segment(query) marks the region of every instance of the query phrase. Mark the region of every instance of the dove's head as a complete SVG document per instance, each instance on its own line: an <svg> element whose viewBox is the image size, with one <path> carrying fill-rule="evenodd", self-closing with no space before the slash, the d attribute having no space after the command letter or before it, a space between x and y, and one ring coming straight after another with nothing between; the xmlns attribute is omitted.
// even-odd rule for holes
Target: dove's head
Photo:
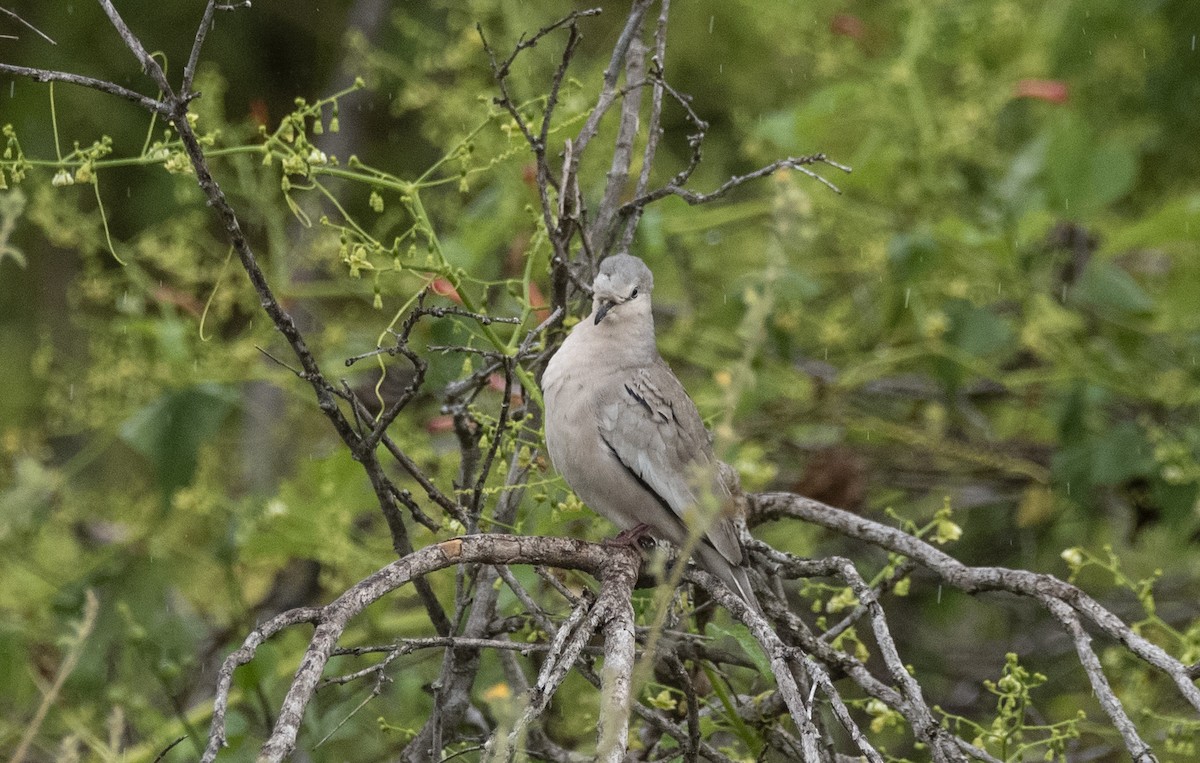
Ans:
<svg viewBox="0 0 1200 763"><path fill-rule="evenodd" d="M607 317L612 321L620 316L622 320L639 315L650 316L650 295L653 288L653 274L641 259L627 254L619 254L603 260L593 284L593 308L594 323L598 324Z"/></svg>

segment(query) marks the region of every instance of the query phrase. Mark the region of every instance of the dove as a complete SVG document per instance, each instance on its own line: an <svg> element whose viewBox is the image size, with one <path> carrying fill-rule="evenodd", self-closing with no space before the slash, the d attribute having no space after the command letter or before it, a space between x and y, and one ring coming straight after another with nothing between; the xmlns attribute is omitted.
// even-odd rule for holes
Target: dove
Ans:
<svg viewBox="0 0 1200 763"><path fill-rule="evenodd" d="M718 577L758 613L762 611L749 581L733 515L737 508L730 486L732 470L714 458L711 438L691 397L658 352L651 306L653 274L641 259L625 253L604 259L594 280L592 313L574 327L547 366L543 377L545 440L552 464L583 503L622 529L622 536L644 533L683 547L689 536L688 523L707 525L693 548L693 559L700 568Z"/></svg>

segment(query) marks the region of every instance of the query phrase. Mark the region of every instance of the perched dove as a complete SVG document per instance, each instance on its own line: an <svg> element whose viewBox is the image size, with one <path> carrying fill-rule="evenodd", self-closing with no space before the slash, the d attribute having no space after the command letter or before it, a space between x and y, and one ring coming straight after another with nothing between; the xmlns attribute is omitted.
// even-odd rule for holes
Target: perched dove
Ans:
<svg viewBox="0 0 1200 763"><path fill-rule="evenodd" d="M742 565L743 553L731 515L734 502L695 404L657 350L651 309L652 273L642 260L624 253L604 260L593 284L593 311L576 325L548 364L543 379L546 444L554 466L584 503L625 531L643 526L654 536L682 546L689 536L685 522L708 522L707 530L694 546L694 557L700 567L717 576L757 611L761 610Z"/></svg>

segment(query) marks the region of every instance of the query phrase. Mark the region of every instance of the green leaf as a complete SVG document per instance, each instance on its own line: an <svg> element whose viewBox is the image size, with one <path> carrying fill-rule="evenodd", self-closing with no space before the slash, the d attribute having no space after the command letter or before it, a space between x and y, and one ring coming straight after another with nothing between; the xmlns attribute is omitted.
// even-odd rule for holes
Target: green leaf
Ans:
<svg viewBox="0 0 1200 763"><path fill-rule="evenodd" d="M1044 179L1051 203L1066 215L1076 216L1093 212L1125 196L1132 188L1138 169L1138 161L1133 146L1116 138L1097 146L1093 130L1078 117L1069 111L1051 128L1044 168Z"/></svg>
<svg viewBox="0 0 1200 763"><path fill-rule="evenodd" d="M939 244L927 230L920 230L910 233L902 233L893 237L888 245L888 260L899 282L909 281L930 271L938 260L940 253Z"/></svg>
<svg viewBox="0 0 1200 763"><path fill-rule="evenodd" d="M199 449L217 430L237 400L234 390L214 384L206 383L192 387L169 391L134 414L121 425L119 433L122 440L147 458L153 464L165 501L176 490L190 483L196 469Z"/></svg>
<svg viewBox="0 0 1200 763"><path fill-rule="evenodd" d="M5 539L13 533L27 528L47 517L45 512L62 482L62 476L58 471L47 468L35 459L27 456L16 458L12 483L0 493L0 539Z"/></svg>
<svg viewBox="0 0 1200 763"><path fill-rule="evenodd" d="M742 650L754 663L761 675L768 676L772 675L769 661L757 641L744 625L738 624L731 628L724 628L710 622L706 630L709 636L716 638L732 638L738 643Z"/></svg>
<svg viewBox="0 0 1200 763"><path fill-rule="evenodd" d="M1093 306L1102 310L1110 310L1125 313L1150 313L1154 308L1154 301L1127 272L1110 262L1093 259L1088 265L1079 281L1072 292L1073 299Z"/></svg>
<svg viewBox="0 0 1200 763"><path fill-rule="evenodd" d="M987 356L998 352L1013 339L1013 331L1009 322L1001 318L990 310L976 307L966 302L956 302L949 306L947 311L953 320L946 338L948 342L968 353L977 357Z"/></svg>
<svg viewBox="0 0 1200 763"><path fill-rule="evenodd" d="M1126 223L1111 231L1107 231L1103 243L1103 251L1118 253L1146 247L1157 247L1178 243L1195 248L1197 234L1200 230L1200 193L1186 196L1171 198L1156 209Z"/></svg>
<svg viewBox="0 0 1200 763"><path fill-rule="evenodd" d="M1129 422L1123 422L1096 437L1093 446L1091 464L1091 476L1094 484L1118 484L1132 477L1148 473L1154 464L1151 455L1152 449L1137 426Z"/></svg>

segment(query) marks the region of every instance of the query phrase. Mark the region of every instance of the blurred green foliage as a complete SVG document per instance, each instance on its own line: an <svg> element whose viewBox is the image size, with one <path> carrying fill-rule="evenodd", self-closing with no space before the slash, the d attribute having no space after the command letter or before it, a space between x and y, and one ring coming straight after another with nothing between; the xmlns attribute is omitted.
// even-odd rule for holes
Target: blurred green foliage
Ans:
<svg viewBox="0 0 1200 763"><path fill-rule="evenodd" d="M1200 5L1184 0L785 2L765 6L711 0L674 6L665 73L712 126L693 185L703 190L779 157L822 151L854 168L837 195L795 172L778 175L699 209L670 198L646 211L635 246L657 272L660 344L751 489L793 489L879 517L887 507L924 524L948 501L963 535L948 547L961 560L1068 574L1116 608L1172 653L1198 659L1200 318L1195 291L1200 279L1200 50ZM316 411L308 387L256 349L290 363L162 123L98 93L4 78L0 189L0 352L8 379L0 410L0 658L0 748L15 747L45 688L63 666L89 590L99 593L100 615L36 740L33 759L150 760L179 734L194 734L166 759L192 759L217 661L273 608L326 599L391 559L390 543L366 481ZM547 293L547 247L523 139L490 102L495 92L475 22L499 51L561 14L560 3L397 3L363 26L369 3L329 2L301 11L265 6L222 15L206 49L195 112L218 174L278 294L333 377L346 358L372 349L431 277L447 279L467 303L536 323L530 291ZM1069 646L1031 606L990 606L917 577L887 606L904 656L949 720L995 734L994 755L1011 756L1029 700L1050 732L1037 749L1117 749L1115 733L1073 719L1103 720ZM0 39L3 61L100 75L151 92L96 6L22 8L56 42ZM386 760L423 721L441 657L433 651L401 657L384 694L313 753L314 760ZM1197 737L1163 679L1115 648L1104 654L1111 680L1165 760L1188 760ZM229 759L251 759L304 640L295 632L270 643L237 677ZM578 132L625 11L609 9L589 22L559 108L553 145ZM442 430L436 395L428 393L393 426L393 437L448 491L458 465L455 438ZM535 472L518 531L601 536L609 530L571 500L551 471ZM130 0L121 9L177 72L189 46L197 7ZM345 642L370 645L429 631L412 593L404 591L368 612ZM552 35L520 59L511 76L523 112L538 114L562 43ZM760 527L763 538L797 554L845 553L874 574L890 561L809 529ZM421 323L421 343L505 346L516 333L448 320ZM314 744L351 714L364 694L352 686L320 692L304 733ZM665 181L687 161L690 124L669 104L656 179ZM500 664L486 656L476 692L497 719L512 711ZM596 720L574 707L555 715L555 737L587 746ZM429 391L474 370L468 357L430 354ZM912 743L864 700L861 709L885 746L901 754ZM378 363L344 370L348 384L370 392L379 384ZM839 591L814 587L803 595L814 612L837 612ZM606 166L597 151L584 166L585 193L600 189ZM1020 694L1020 714L996 701L1003 683ZM476 401L481 417L494 416L498 392ZM357 670L362 661L338 657L329 674ZM455 582L448 572L432 582L448 600ZM733 678L743 687L765 688L749 669ZM1108 546L1112 557L1063 555ZM670 704L663 687L649 686L649 699ZM418 546L436 536L414 526Z"/></svg>

